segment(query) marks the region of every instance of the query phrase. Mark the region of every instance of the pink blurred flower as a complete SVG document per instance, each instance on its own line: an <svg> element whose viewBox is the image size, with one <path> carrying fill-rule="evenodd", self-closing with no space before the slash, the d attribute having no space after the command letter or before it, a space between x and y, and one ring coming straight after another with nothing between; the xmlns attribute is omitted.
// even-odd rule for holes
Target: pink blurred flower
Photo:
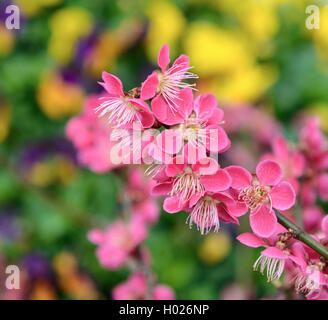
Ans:
<svg viewBox="0 0 328 320"><path fill-rule="evenodd" d="M161 49L158 56L158 64L161 69L153 72L143 83L141 89L141 99L146 100L152 99L151 105L155 116L160 122L171 125L175 123L174 117L178 119L182 116L180 112L181 105L184 105L184 89L192 87L194 85L184 81L186 80L199 78L194 74L189 71L189 58L183 54L173 63L172 67L168 68L170 62L169 53L169 48L166 43Z"/></svg>
<svg viewBox="0 0 328 320"><path fill-rule="evenodd" d="M95 95L91 95L85 102L84 111L79 115L73 118L67 123L66 130L66 137L71 140L77 150L77 156L80 164L89 168L93 171L99 173L103 173L112 169L117 166L110 160L109 154L113 146L110 142L111 129L102 122L94 113L94 109L98 103L99 96Z"/></svg>
<svg viewBox="0 0 328 320"><path fill-rule="evenodd" d="M146 103L141 99L134 98L132 94L125 94L123 91L123 86L121 80L115 76L109 73L103 72L102 77L104 82L99 82L107 92L106 96L100 98L102 102L95 110L96 112L100 112L100 117L107 115L108 117L108 122L117 127L125 126L130 127L133 123L137 123L144 128L148 128L152 126L154 122L154 117L147 103Z"/></svg>
<svg viewBox="0 0 328 320"><path fill-rule="evenodd" d="M145 277L140 271L135 273L131 274L128 280L118 285L114 288L112 292L112 296L114 300L145 300L147 297L147 282ZM155 300L171 300L175 299L175 295L172 289L165 285L156 285L151 293L150 299Z"/></svg>
<svg viewBox="0 0 328 320"><path fill-rule="evenodd" d="M128 225L122 221L118 221L108 226L106 230L104 231L97 229L91 230L88 234L88 240L97 245L98 247L96 254L102 266L109 269L116 269L122 266L141 242L147 237L147 230L144 223L141 219L132 219Z"/></svg>
<svg viewBox="0 0 328 320"><path fill-rule="evenodd" d="M278 163L271 160L264 160L259 163L256 168L256 175L252 175L244 168L236 166L231 166L226 168L232 179L232 183L231 187L239 191L239 200L245 204L250 209L250 224L253 232L262 237L269 237L274 233L277 225L277 219L273 209L274 208L278 210L288 210L294 205L296 196L293 188L288 182L284 181L281 182L282 176L282 170Z"/></svg>
<svg viewBox="0 0 328 320"><path fill-rule="evenodd" d="M293 187L297 194L299 187L298 178L303 174L305 166L305 159L302 153L298 151L291 151L288 146L287 142L283 137L279 135L274 138L272 144L273 154L267 154L262 157L262 160L272 160L277 162L281 166L283 173L283 179L289 182Z"/></svg>
<svg viewBox="0 0 328 320"><path fill-rule="evenodd" d="M310 206L314 204L317 197L318 196L324 201L328 200L328 175L327 171L328 167L328 153L327 140L320 129L319 119L315 118L309 118L306 122L300 133L300 144L306 158L306 169L301 190L301 200L303 205Z"/></svg>
<svg viewBox="0 0 328 320"><path fill-rule="evenodd" d="M126 191L131 201L131 211L132 215L141 219L148 224L154 224L158 220L159 214L159 209L156 200L152 198L151 194L151 190L155 184L155 180L150 180L146 178L143 172L138 166L129 172L127 187Z"/></svg>

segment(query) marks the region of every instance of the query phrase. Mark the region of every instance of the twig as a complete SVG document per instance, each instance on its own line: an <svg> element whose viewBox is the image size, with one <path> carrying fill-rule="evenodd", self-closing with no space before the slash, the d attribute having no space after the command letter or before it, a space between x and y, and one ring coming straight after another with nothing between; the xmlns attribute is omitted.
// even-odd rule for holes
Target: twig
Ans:
<svg viewBox="0 0 328 320"><path fill-rule="evenodd" d="M276 211L276 215L279 223L289 230L290 228L293 232L293 236L300 241L301 241L307 245L318 253L323 257L328 260L328 251L326 247L325 247L320 243L314 239L301 228L297 226L282 214Z"/></svg>

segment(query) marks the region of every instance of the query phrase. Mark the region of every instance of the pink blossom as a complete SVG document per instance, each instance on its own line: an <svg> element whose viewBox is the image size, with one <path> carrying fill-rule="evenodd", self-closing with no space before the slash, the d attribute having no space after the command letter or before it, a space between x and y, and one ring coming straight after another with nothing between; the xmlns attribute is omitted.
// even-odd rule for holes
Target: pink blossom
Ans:
<svg viewBox="0 0 328 320"><path fill-rule="evenodd" d="M189 58L183 54L173 63L172 67L168 68L170 62L169 53L169 48L166 43L161 49L158 56L158 64L161 70L154 71L143 83L141 89L141 99L146 100L152 99L151 105L155 116L160 122L171 125L175 123L175 116L178 120L182 115L180 111L181 105L184 105L184 89L187 88L193 87L193 84L189 84L186 80L199 78L194 74L189 71Z"/></svg>
<svg viewBox="0 0 328 320"><path fill-rule="evenodd" d="M267 277L268 281L276 280L280 278L284 270L286 261L290 260L297 265L301 266L305 266L304 262L299 258L295 256L292 252L287 246L286 242L280 240L278 234L279 233L287 231L279 225L278 230L275 234L268 238L263 238L251 233L244 233L238 236L237 239L238 240L245 245L255 248L260 247L265 247L266 249L262 251L260 257L255 261L253 268L256 272L260 267L260 271L263 275L265 268L267 272Z"/></svg>
<svg viewBox="0 0 328 320"><path fill-rule="evenodd" d="M303 205L310 206L314 204L317 197L318 196L324 201L328 200L328 175L327 171L328 167L328 143L320 128L319 118L309 118L302 129L300 135L300 144L306 158L306 170L303 178L303 182L301 190L301 200Z"/></svg>
<svg viewBox="0 0 328 320"><path fill-rule="evenodd" d="M132 215L141 218L146 224L151 224L155 223L158 219L159 215L159 210L158 205L155 200L151 196L151 190L155 184L155 180L150 180L146 178L143 172L140 168L137 167L130 171L128 178L128 182L127 186L126 191L131 202L131 209Z"/></svg>
<svg viewBox="0 0 328 320"><path fill-rule="evenodd" d="M295 242L292 247L293 253L302 261L302 265L300 265L298 272L295 278L295 288L297 293L305 294L308 299L317 299L321 294L321 292L324 288L326 291L328 284L328 275L322 272L325 271L322 269L318 254L311 249L300 242Z"/></svg>
<svg viewBox="0 0 328 320"><path fill-rule="evenodd" d="M135 273L131 274L128 280L118 285L114 288L112 292L112 296L114 300L145 300L147 297L147 281L145 276L140 271ZM165 285L160 284L156 285L150 293L150 299L155 300L175 300L175 295L172 289Z"/></svg>
<svg viewBox="0 0 328 320"><path fill-rule="evenodd" d="M297 194L299 187L298 178L303 174L305 166L305 159L302 153L298 151L291 151L288 146L287 142L283 137L279 135L273 139L272 146L273 154L268 154L262 157L262 160L266 160L268 159L276 161L281 167L283 172L283 176L284 180L288 181L293 187Z"/></svg>
<svg viewBox="0 0 328 320"><path fill-rule="evenodd" d="M271 160L264 160L259 163L256 168L256 175L252 175L244 168L236 166L231 166L226 168L232 179L232 183L231 187L239 191L239 200L245 204L250 209L250 224L254 233L262 237L269 237L274 233L277 225L277 217L272 209L274 208L278 210L288 210L294 205L296 196L293 187L287 181L281 181L282 177L282 170L278 163Z"/></svg>
<svg viewBox="0 0 328 320"><path fill-rule="evenodd" d="M224 114L222 110L217 107L217 102L214 96L210 94L198 96L193 103L191 90L186 89L186 97L183 101L183 105L181 105L179 110L181 117L173 117L175 125L171 126L169 130L165 130L160 134L156 138L151 155L158 161L162 163L167 163L170 159L172 155L182 152L187 155L188 163L193 163L205 155L206 151L217 153L221 153L225 151L230 147L231 143L224 129L219 125L223 123Z"/></svg>
<svg viewBox="0 0 328 320"><path fill-rule="evenodd" d="M67 123L66 130L66 137L71 140L77 150L77 156L80 164L89 168L93 171L99 173L103 173L112 169L117 166L109 156L114 144L110 142L111 129L94 114L94 109L98 103L99 96L95 95L91 95L86 101L84 107L84 111L79 115L73 118Z"/></svg>
<svg viewBox="0 0 328 320"><path fill-rule="evenodd" d="M108 226L106 230L104 231L97 229L91 230L88 234L88 239L90 241L98 246L96 254L102 266L109 269L116 269L122 266L140 243L147 237L147 231L144 222L140 219L132 219L128 225L122 221L118 221Z"/></svg>
<svg viewBox="0 0 328 320"><path fill-rule="evenodd" d="M152 126L154 122L154 117L147 103L146 103L141 99L134 98L133 94L125 94L123 91L123 86L121 80L115 76L109 73L103 72L102 77L104 82L98 82L103 86L107 93L107 95L99 99L103 102L94 110L99 113L100 117L107 115L108 119L108 122L117 127L123 126L128 127L135 123L139 124L142 128L148 128Z"/></svg>

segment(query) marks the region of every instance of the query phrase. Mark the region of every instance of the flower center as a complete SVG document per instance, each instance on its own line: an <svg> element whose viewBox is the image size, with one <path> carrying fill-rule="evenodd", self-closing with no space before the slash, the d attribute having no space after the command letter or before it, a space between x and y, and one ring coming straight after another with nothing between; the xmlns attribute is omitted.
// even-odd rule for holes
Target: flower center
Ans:
<svg viewBox="0 0 328 320"><path fill-rule="evenodd" d="M239 200L244 202L251 211L258 209L262 204L267 203L271 203L270 196L269 197L270 188L266 186L258 185L252 185L248 187L247 187L240 192L239 196Z"/></svg>
<svg viewBox="0 0 328 320"><path fill-rule="evenodd" d="M191 167L187 166L184 170L184 171L180 173L174 178L172 192L171 190L170 196L179 195L180 195L181 202L182 201L189 201L193 195L198 194L203 194L205 190L204 187L200 181L199 176L199 175L194 172L193 171Z"/></svg>
<svg viewBox="0 0 328 320"><path fill-rule="evenodd" d="M158 70L158 77L159 83L158 90L162 95L162 96L173 112L176 112L179 107L176 100L181 100L179 93L182 89L190 87L194 90L197 90L193 88L195 84L191 84L184 81L191 79L197 79L198 76L188 71L188 70L192 69L184 62L175 64L170 68L163 73Z"/></svg>
<svg viewBox="0 0 328 320"><path fill-rule="evenodd" d="M135 119L137 115L136 106L126 100L131 98L128 96L124 97L107 97L101 98L104 100L99 107L94 110L97 112L101 111L99 116L102 117L105 115L108 115L108 120L110 123L114 123L117 127L128 124L132 123Z"/></svg>
<svg viewBox="0 0 328 320"><path fill-rule="evenodd" d="M190 228L192 227L192 223L195 223L197 226L197 230L200 230L202 235L205 233L207 234L213 227L215 232L219 231L220 224L218 215L217 206L218 201L214 200L211 196L206 196L201 198L194 207L187 219L186 223L189 223Z"/></svg>

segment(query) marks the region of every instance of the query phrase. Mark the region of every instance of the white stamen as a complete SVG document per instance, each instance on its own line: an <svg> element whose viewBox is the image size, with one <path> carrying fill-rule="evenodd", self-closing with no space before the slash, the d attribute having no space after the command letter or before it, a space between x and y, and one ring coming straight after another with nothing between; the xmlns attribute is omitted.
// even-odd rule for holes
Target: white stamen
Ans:
<svg viewBox="0 0 328 320"><path fill-rule="evenodd" d="M271 281L279 279L282 274L284 270L285 261L284 259L274 258L267 257L263 255L261 255L256 261L253 266L253 271L257 271L260 266L260 271L263 275L263 273L266 267L267 271L267 277L268 281Z"/></svg>

